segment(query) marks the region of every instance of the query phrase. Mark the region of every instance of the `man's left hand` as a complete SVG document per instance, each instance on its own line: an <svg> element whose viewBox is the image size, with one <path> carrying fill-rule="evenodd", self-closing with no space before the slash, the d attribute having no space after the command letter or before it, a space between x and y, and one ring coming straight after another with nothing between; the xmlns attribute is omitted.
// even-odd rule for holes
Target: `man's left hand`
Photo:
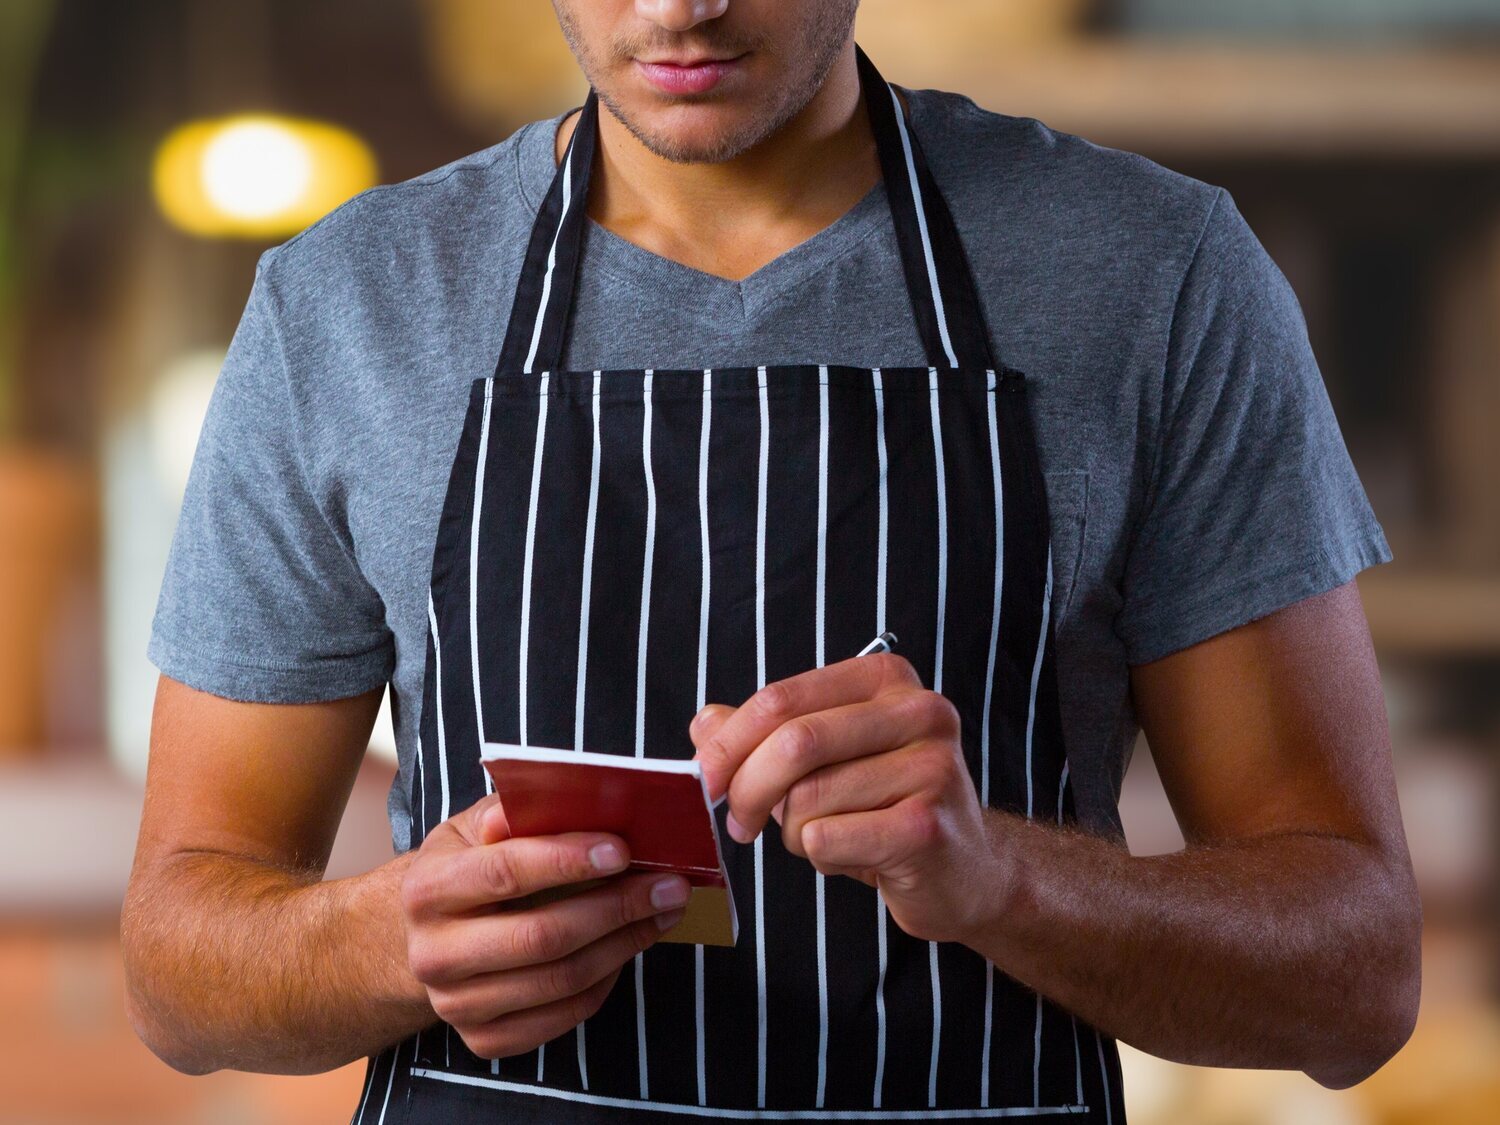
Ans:
<svg viewBox="0 0 1500 1125"><path fill-rule="evenodd" d="M963 754L958 711L945 696L925 688L909 660L891 652L851 658L765 685L738 708L712 703L696 716L689 730L713 800L728 789L730 831L741 844L753 840L771 816L779 822L783 845L824 874L847 874L879 889L897 925L916 938L961 942L982 917L993 914L994 896L1002 893L998 859Z"/></svg>

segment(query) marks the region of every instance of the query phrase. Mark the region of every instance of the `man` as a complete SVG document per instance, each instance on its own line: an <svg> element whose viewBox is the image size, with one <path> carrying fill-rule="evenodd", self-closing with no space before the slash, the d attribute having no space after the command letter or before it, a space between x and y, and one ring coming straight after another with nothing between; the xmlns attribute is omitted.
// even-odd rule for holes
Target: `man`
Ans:
<svg viewBox="0 0 1500 1125"><path fill-rule="evenodd" d="M1405 1042L1417 1012L1420 914L1397 809L1379 677L1353 575L1391 555L1347 458L1291 291L1221 190L947 93L887 89L852 43L855 0L555 0L561 23L598 100L416 179L368 191L263 256L201 439L150 645L161 672L142 832L123 922L131 1017L145 1042L177 1069L314 1072L373 1055L358 1113L368 1120L603 1120L652 1114L1060 1115L1122 1120L1113 1039L1189 1064L1300 1069L1330 1088L1362 1081ZM685 887L631 870L603 833L512 838L475 762L484 737L700 758L712 795L728 792L723 841L749 928L733 951L653 944L675 921ZM386 681L391 682L402 768L390 804L397 858L355 879L320 879ZM1189 845L1172 856L1133 859L1122 846L1114 798L1137 727L1144 730ZM601 872L618 878L544 907L509 900ZM844 659L886 623L901 635L898 653Z"/></svg>

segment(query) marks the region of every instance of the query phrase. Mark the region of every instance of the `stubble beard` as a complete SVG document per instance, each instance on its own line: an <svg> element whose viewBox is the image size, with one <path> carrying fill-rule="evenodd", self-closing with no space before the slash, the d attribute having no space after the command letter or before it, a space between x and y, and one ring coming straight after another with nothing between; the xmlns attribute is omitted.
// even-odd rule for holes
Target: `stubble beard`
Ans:
<svg viewBox="0 0 1500 1125"><path fill-rule="evenodd" d="M593 77L599 70L584 45L572 16L561 2L555 5L563 34L602 103L649 152L674 163L719 163L735 158L773 135L804 109L822 87L849 38L859 0L818 0L796 48L794 57L807 63L788 74L789 84L779 88L777 98L762 112L757 112L707 143L679 142L669 136L653 132L631 116L609 90L596 84ZM616 58L629 59L645 51L649 40L616 40L610 48ZM762 43L739 38L732 42L710 43L726 57L762 47ZM708 29L711 36L713 25L708 23L696 31ZM702 43L703 35L694 34L694 43Z"/></svg>

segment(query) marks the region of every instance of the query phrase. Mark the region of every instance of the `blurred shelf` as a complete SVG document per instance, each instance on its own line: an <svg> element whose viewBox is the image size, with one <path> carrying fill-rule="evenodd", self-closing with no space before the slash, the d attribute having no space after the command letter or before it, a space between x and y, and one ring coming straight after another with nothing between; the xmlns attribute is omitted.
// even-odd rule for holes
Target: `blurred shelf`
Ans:
<svg viewBox="0 0 1500 1125"><path fill-rule="evenodd" d="M0 771L0 842L6 859L0 865L0 918L33 917L85 921L117 914L132 860L141 806L141 789L104 762L50 763L39 759L6 761Z"/></svg>
<svg viewBox="0 0 1500 1125"><path fill-rule="evenodd" d="M1359 576L1358 583L1375 644L1382 652L1403 656L1442 657L1500 657L1500 577L1410 573L1383 574L1377 571Z"/></svg>
<svg viewBox="0 0 1500 1125"><path fill-rule="evenodd" d="M109 763L101 749L97 758L52 763L43 758L0 761L0 872L0 924L22 921L83 924L110 924L118 915L133 859L143 795L142 786ZM385 803L395 769L374 753L365 758L344 813L325 877L336 878L369 870L393 856Z"/></svg>
<svg viewBox="0 0 1500 1125"><path fill-rule="evenodd" d="M1194 156L1377 157L1439 160L1500 158L1500 47L1294 46L1191 39L1151 40L1074 39L1019 49L955 45L947 52L919 46L888 71L900 84L962 90L988 109L1037 118L1053 128L1082 135L1099 143L1154 154L1190 151Z"/></svg>

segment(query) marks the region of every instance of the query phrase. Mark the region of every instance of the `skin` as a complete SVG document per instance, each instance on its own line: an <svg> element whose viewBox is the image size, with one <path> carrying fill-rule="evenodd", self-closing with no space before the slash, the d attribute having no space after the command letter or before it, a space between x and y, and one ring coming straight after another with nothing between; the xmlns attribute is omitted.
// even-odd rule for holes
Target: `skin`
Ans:
<svg viewBox="0 0 1500 1125"><path fill-rule="evenodd" d="M1332 1089L1368 1078L1406 1042L1416 1019L1420 986L1420 908L1398 809L1379 674L1356 584L1349 583L1131 671L1131 694L1188 847L1172 855L1137 859L1116 842L981 807L960 750L957 712L945 698L922 687L908 661L894 652L850 659L767 685L738 708L709 704L689 728L714 797L728 790L732 834L749 841L774 815L784 846L827 874L846 875L880 888L895 923L917 938L965 943L1014 978L1119 1039L1168 1060L1201 1065L1301 1070Z"/></svg>
<svg viewBox="0 0 1500 1125"><path fill-rule="evenodd" d="M140 1037L172 1067L194 1075L222 1068L283 1073L319 1073L372 1053L444 1017L485 1058L523 1052L569 1029L597 1009L625 961L652 944L682 913L652 904L653 875L620 875L571 898L536 908L516 900L534 891L621 871L625 858L596 871L589 856L596 844L625 842L604 832L512 838L493 794L435 827L422 846L358 877L321 881L333 839L373 726L381 692L326 703L269 706L224 700L162 676L157 693L142 829L122 917L128 1013ZM686 888L680 876L662 881Z"/></svg>
<svg viewBox="0 0 1500 1125"><path fill-rule="evenodd" d="M839 218L882 178L873 136L862 106L851 31L855 0L742 0L692 4L659 0L554 0L562 28L600 100L600 148L588 204L589 216L622 237L650 251L713 275L738 281ZM736 71L705 95L664 96L640 73L635 60L729 58L746 52ZM576 123L576 113L563 122L556 142L559 159Z"/></svg>
<svg viewBox="0 0 1500 1125"><path fill-rule="evenodd" d="M715 795L728 790L731 814L752 834L776 816L784 844L823 871L880 886L896 924L921 939L962 941L1017 979L1121 1040L1183 1063L1300 1069L1328 1087L1348 1086L1377 1069L1409 1036L1418 1005L1420 912L1398 813L1380 678L1353 582L1131 671L1131 695L1188 846L1171 857L1132 858L1119 843L981 808L962 762L952 705L923 688L900 655L859 657L768 685L737 708L711 704L689 730ZM142 827L122 918L128 1012L142 1040L176 1069L316 1073L370 1054L443 1018L484 1058L527 1052L594 1013L625 963L659 935L649 875L615 874L575 897L536 906L525 895L595 875L587 858L604 833L512 838L492 796L435 827L421 847L356 878L321 880L335 832L373 726L381 692L325 703L275 706L228 701L160 678ZM564 25L601 100L601 162L589 214L651 250L724 276L742 277L836 218L879 178L847 37L823 54L832 0L557 0ZM632 74L629 49L702 56L726 45L748 49L745 83L694 99L667 98ZM756 120L784 122L757 137Z"/></svg>

